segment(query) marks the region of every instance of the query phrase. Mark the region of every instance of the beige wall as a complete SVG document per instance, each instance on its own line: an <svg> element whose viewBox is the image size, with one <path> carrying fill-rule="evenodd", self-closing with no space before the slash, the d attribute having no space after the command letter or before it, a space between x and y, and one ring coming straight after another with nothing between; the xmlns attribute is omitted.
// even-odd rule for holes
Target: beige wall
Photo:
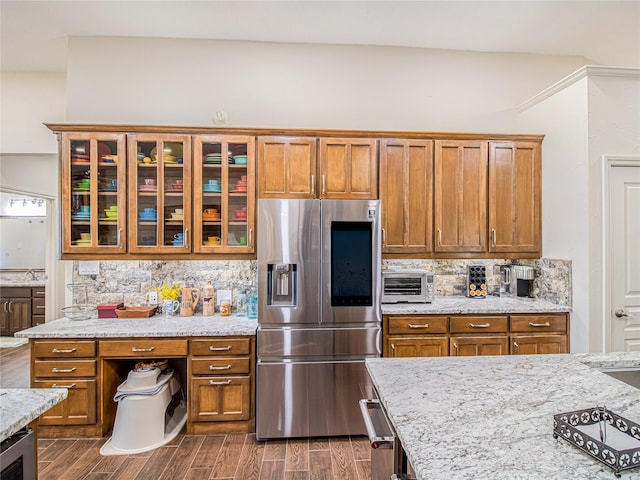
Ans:
<svg viewBox="0 0 640 480"><path fill-rule="evenodd" d="M186 125L211 125L214 112L221 109L229 114L229 125L241 126L438 131L517 132L513 107L586 63L583 57L482 53L390 47L324 45L137 38L83 37L70 39L68 75L68 122L81 122Z"/></svg>

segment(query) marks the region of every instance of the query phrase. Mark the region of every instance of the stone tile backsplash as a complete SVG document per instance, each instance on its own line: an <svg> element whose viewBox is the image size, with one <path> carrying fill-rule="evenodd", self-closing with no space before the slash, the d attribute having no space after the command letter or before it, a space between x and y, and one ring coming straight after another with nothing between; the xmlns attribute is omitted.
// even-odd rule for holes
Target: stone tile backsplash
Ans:
<svg viewBox="0 0 640 480"><path fill-rule="evenodd" d="M257 287L257 262L252 260L168 260L166 261L100 261L100 274L95 276L79 275L77 260L73 266L73 283L88 283L88 301L93 304L122 301L127 305L138 305L146 303L146 293L164 282L171 283L181 282L186 286L202 289L208 279L216 289L228 289L234 292L239 289L248 289ZM465 295L466 267L470 264L481 264L486 266L489 293L494 293L498 291L500 279L498 266L515 263L535 267L534 295L539 298L563 305L571 305L571 261L544 258L536 260L443 260L421 259L383 260L383 267L424 268L435 273L436 296L451 296Z"/></svg>

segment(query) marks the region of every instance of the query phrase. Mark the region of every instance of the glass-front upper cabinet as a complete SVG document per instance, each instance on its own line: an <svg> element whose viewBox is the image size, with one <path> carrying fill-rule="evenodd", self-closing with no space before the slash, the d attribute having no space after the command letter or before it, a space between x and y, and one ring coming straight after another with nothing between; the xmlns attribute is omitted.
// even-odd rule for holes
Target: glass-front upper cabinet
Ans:
<svg viewBox="0 0 640 480"><path fill-rule="evenodd" d="M155 134L132 134L128 136L129 182L130 252L145 253L187 253L192 251L191 211L191 136L183 135Z"/></svg>
<svg viewBox="0 0 640 480"><path fill-rule="evenodd" d="M62 181L61 185L62 211L62 253L80 254L85 253L93 254L100 253L111 254L126 253L127 247L126 230L127 226L126 193L126 147L124 134L90 132L92 133L65 133L60 137Z"/></svg>
<svg viewBox="0 0 640 480"><path fill-rule="evenodd" d="M255 211L255 136L216 135L194 137L194 164L193 169L194 187L194 251L216 253L254 253Z"/></svg>

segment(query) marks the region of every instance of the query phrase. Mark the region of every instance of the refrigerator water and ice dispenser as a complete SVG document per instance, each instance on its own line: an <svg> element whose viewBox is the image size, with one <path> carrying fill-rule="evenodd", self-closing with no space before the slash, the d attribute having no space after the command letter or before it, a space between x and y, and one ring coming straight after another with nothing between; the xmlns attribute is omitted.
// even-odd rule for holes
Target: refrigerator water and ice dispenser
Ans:
<svg viewBox="0 0 640 480"><path fill-rule="evenodd" d="M280 307L293 306L297 306L297 264L267 264L267 305Z"/></svg>

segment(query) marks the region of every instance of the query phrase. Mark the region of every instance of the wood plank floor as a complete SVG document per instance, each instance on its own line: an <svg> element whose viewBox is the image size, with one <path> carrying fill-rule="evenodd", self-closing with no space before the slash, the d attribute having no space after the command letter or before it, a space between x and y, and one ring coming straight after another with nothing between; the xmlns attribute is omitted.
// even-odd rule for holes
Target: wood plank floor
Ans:
<svg viewBox="0 0 640 480"><path fill-rule="evenodd" d="M254 434L226 435L188 435L180 434L170 444L142 454L117 456L100 456L99 449L107 439L38 439L38 480L228 480L232 479L241 480L364 480L370 478L370 446L366 437L350 437L257 441ZM0 388L29 388L29 347L25 346L0 349Z"/></svg>

